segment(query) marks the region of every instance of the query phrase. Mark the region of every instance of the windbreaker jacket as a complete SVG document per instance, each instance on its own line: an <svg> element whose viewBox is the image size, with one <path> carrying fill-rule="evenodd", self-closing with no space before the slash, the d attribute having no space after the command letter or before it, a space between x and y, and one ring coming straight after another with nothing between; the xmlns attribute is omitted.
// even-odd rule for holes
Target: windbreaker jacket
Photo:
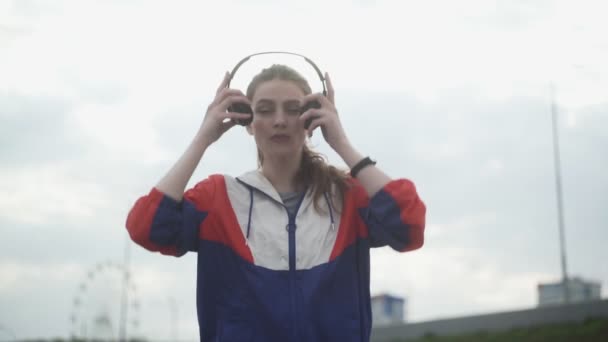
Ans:
<svg viewBox="0 0 608 342"><path fill-rule="evenodd" d="M311 191L306 191L301 198L295 215L290 215L273 186L259 171L252 171L236 178L225 175L211 175L186 192L179 203L155 188L136 201L127 218L126 226L134 242L149 250L179 257L189 251L198 252L197 289L197 308L201 341L282 341L358 341L369 341L371 329L370 280L370 248L387 246L401 252L420 248L423 243L426 209L411 181L406 179L392 180L371 198L355 179L348 179L352 186L346 193L340 208L334 208L327 193L320 202L321 214L315 210Z"/></svg>

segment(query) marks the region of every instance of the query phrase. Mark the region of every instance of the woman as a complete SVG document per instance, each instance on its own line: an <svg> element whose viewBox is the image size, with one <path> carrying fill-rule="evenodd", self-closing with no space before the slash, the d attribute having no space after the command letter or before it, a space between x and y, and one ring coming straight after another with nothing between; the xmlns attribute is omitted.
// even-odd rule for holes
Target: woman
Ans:
<svg viewBox="0 0 608 342"><path fill-rule="evenodd" d="M344 131L334 104L334 90L326 73L328 95L312 94L308 83L294 69L275 64L255 77L244 94L238 90L226 88L230 75L226 74L194 140L174 166L149 193L138 200L129 214L126 225L132 239L148 250L176 256L192 251L198 252L197 306L201 341L369 341L371 325L369 256L371 247L389 246L401 253L422 247L426 207L419 198L412 182L406 179L391 179L352 146ZM227 108L236 103L248 103L253 110L252 122L245 128L254 137L258 150L259 168L235 178L228 175L212 175L185 191L185 187L207 148L238 121L250 118L249 114L228 112ZM351 169L349 174L327 164L323 158L306 146L306 138L319 126L327 142ZM322 106L299 113L303 104L317 100ZM305 124L310 118L312 122L306 130Z"/></svg>

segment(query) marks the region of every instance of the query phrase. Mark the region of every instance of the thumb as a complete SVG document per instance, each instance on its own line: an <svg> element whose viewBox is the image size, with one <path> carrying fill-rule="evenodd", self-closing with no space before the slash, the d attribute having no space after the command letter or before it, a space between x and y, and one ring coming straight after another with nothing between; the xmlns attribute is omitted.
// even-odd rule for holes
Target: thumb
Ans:
<svg viewBox="0 0 608 342"><path fill-rule="evenodd" d="M220 125L220 131L222 134L229 130L231 128L236 125L236 122L233 120L229 120L225 122L222 122Z"/></svg>

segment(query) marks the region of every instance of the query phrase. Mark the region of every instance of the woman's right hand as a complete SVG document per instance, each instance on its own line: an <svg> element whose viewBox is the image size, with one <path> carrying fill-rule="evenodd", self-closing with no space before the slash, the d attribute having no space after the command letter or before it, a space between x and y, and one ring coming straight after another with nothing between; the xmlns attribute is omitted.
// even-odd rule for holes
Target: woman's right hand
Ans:
<svg viewBox="0 0 608 342"><path fill-rule="evenodd" d="M226 111L228 107L235 103L242 102L251 105L249 99L239 90L227 88L226 87L230 79L230 75L227 71L225 76L217 90L215 98L208 107L199 131L199 136L209 145L216 141L227 131L235 125L236 120L241 120L248 119L251 114Z"/></svg>

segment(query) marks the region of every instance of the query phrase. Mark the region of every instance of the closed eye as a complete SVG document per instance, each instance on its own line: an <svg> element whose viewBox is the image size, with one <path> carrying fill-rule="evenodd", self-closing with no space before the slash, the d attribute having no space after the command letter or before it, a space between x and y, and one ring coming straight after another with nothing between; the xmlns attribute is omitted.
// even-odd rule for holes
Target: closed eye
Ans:
<svg viewBox="0 0 608 342"><path fill-rule="evenodd" d="M255 112L261 114L268 114L272 113L272 109L268 108L257 108Z"/></svg>
<svg viewBox="0 0 608 342"><path fill-rule="evenodd" d="M289 109L288 107L286 111L290 114L298 114L298 116L300 112L300 108L298 107L290 107Z"/></svg>

